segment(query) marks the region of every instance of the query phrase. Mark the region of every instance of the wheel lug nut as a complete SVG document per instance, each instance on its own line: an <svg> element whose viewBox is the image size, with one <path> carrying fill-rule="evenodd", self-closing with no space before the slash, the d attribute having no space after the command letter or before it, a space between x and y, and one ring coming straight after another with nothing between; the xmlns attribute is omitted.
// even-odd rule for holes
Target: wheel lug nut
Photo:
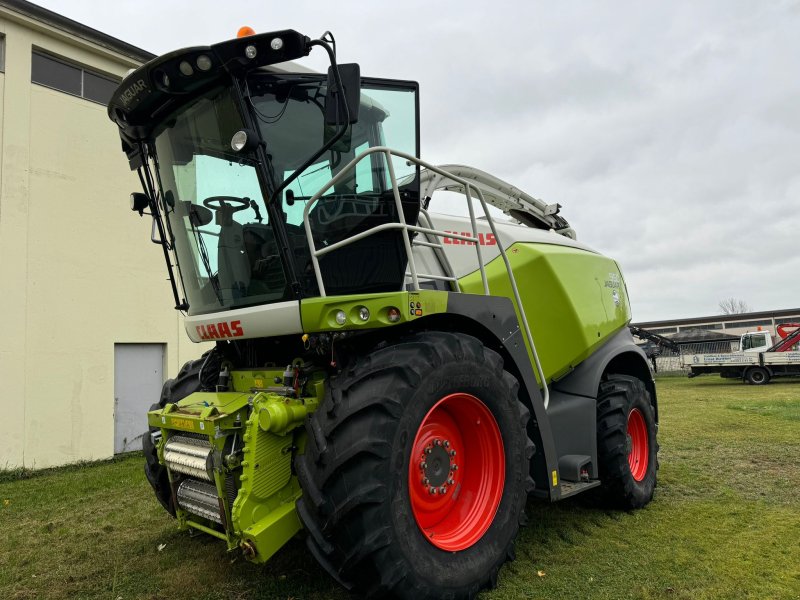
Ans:
<svg viewBox="0 0 800 600"><path fill-rule="evenodd" d="M425 448L425 454L431 454L432 450L433 449L429 446Z"/></svg>
<svg viewBox="0 0 800 600"><path fill-rule="evenodd" d="M422 484L424 485L428 485L429 483L429 479L427 477L423 477L422 480Z"/></svg>
<svg viewBox="0 0 800 600"><path fill-rule="evenodd" d="M440 440L436 439L435 439L433 443L435 447L436 446L440 446L441 444Z"/></svg>
<svg viewBox="0 0 800 600"><path fill-rule="evenodd" d="M434 487L432 485L429 489L429 493L433 495L436 495L437 491L438 490Z"/></svg>
<svg viewBox="0 0 800 600"><path fill-rule="evenodd" d="M427 468L427 463L424 461L422 461L419 468L423 470Z"/></svg>
<svg viewBox="0 0 800 600"><path fill-rule="evenodd" d="M457 456L456 455L456 450L451 450L450 452L450 456L453 457Z"/></svg>
<svg viewBox="0 0 800 600"><path fill-rule="evenodd" d="M451 465L451 471L457 471L458 469L458 465L456 464Z"/></svg>
<svg viewBox="0 0 800 600"><path fill-rule="evenodd" d="M454 479L452 478L450 478L447 483L450 485L453 485L454 483Z"/></svg>
<svg viewBox="0 0 800 600"><path fill-rule="evenodd" d="M446 486L443 486L439 488L439 492L443 495L446 494L447 490Z"/></svg>
<svg viewBox="0 0 800 600"><path fill-rule="evenodd" d="M443 443L444 447L447 448L451 445L450 444L449 440L445 440Z"/></svg>

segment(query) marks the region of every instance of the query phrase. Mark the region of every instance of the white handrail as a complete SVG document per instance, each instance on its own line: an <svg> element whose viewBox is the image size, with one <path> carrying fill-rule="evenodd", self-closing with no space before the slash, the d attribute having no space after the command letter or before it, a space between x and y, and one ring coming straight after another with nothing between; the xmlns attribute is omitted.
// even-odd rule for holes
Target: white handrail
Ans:
<svg viewBox="0 0 800 600"><path fill-rule="evenodd" d="M413 255L409 231L439 238L445 237L472 242L476 250L478 264L485 295L490 295L488 283L478 237L477 224L472 203L471 190L480 202L487 222L497 242L497 247L504 262L520 317L542 387L544 408L549 406L549 390L510 263L483 194L481 190L470 182L411 155L382 146L368 149L354 158L308 200L303 213L303 220L315 275L321 297L325 297L326 293L319 263L319 257L382 231L393 229L400 229L408 260L408 272L413 290L419 291L419 277ZM320 249L316 248L309 218L309 210L330 189L345 178L361 160L374 153L381 153L385 155L399 222L381 224ZM472 229L472 237L414 225L406 223L401 199L391 156L402 158L449 179L463 187L467 202ZM440 278L447 281L456 279L450 267L449 278ZM424 274L427 278L436 279L441 277Z"/></svg>

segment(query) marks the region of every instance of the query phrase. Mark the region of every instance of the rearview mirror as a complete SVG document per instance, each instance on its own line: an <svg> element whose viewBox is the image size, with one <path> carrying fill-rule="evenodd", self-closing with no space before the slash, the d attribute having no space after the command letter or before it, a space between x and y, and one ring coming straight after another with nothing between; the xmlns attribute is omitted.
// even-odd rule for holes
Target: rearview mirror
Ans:
<svg viewBox="0 0 800 600"><path fill-rule="evenodd" d="M360 103L360 92L361 82L359 65L355 63L337 65L343 90L339 90L335 80L333 66L328 69L328 80L325 107L325 124L339 126L356 123L358 119ZM350 118L345 123L345 104Z"/></svg>

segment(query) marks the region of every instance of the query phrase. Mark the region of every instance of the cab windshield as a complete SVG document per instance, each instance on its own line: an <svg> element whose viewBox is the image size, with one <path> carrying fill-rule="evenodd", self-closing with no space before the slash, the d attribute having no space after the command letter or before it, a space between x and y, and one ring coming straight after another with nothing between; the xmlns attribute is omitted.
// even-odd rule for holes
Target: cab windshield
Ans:
<svg viewBox="0 0 800 600"><path fill-rule="evenodd" d="M354 157L370 147L385 145L417 156L416 87L383 84L363 85L359 121L327 152L306 168L272 201L274 191L308 161L333 134L335 128L325 125L324 111L326 79L320 76L285 76L259 72L247 75L245 103L264 143L268 164L259 163L255 153L236 153L230 147L231 136L245 126L230 87L218 88L182 106L155 137L156 169L176 261L191 315L280 301L318 294L303 222L303 211L308 200ZM322 247L382 223L398 220L384 155L373 154L361 161L353 172L312 207L309 218L316 246ZM398 232L389 230L326 255L320 263L327 292L333 294L401 290L406 260ZM417 168L397 159L392 163L401 186L406 219L414 223L419 204ZM289 248L280 247L278 227L285 234ZM279 203L279 210L267 211L267 202ZM291 265L295 280L288 274L286 265ZM364 261L365 252L373 259Z"/></svg>

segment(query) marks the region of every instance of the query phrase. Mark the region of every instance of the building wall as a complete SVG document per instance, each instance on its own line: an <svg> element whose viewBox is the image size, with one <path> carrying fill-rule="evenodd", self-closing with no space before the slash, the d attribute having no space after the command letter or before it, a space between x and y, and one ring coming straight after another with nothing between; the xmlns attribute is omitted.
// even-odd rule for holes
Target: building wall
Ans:
<svg viewBox="0 0 800 600"><path fill-rule="evenodd" d="M140 188L137 176L128 169L115 127L108 119L102 105L31 83L31 51L36 47L101 72L121 77L136 61L0 7L0 33L5 34L5 73L0 76L0 314L3 324L0 340L0 406L3 412L4 433L0 438L0 469L21 466L37 468L112 456L114 439L114 343L159 343L166 344L165 373L175 373L183 362L199 355L205 348L192 344L184 334L182 319L175 309L160 247L149 242L150 221L129 211L128 194Z"/></svg>

